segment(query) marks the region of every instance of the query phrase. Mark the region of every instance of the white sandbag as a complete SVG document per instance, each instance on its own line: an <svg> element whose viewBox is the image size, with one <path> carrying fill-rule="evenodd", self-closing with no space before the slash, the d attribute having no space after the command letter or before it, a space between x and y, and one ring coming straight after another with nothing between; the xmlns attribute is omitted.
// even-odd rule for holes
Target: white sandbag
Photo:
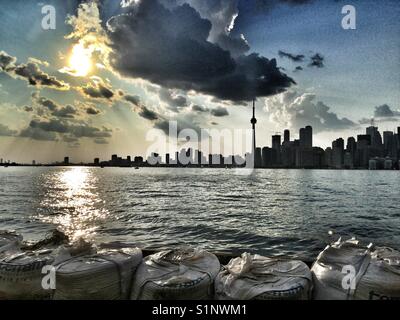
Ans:
<svg viewBox="0 0 400 320"><path fill-rule="evenodd" d="M140 263L142 259L142 253L140 249L135 248L131 249L126 249L101 251L94 255L86 255L74 258L57 265L56 278L56 287L53 299L58 300L78 300L82 299L89 300L116 300L129 298L132 282L133 274Z"/></svg>
<svg viewBox="0 0 400 320"><path fill-rule="evenodd" d="M136 273L132 292L131 299L136 300L194 300L211 299L213 296L213 282L220 269L220 264L218 258L214 255L206 251L198 249L185 249L177 250L163 251L145 258L142 263L138 268Z"/></svg>
<svg viewBox="0 0 400 320"><path fill-rule="evenodd" d="M258 255L252 255L245 252L242 256L231 260L218 275L215 280L215 295L217 300L306 300L310 298L312 286L312 279L310 270L306 264L300 261L294 260L284 260L269 258Z"/></svg>
<svg viewBox="0 0 400 320"><path fill-rule="evenodd" d="M6 231L0 230L0 253L7 251L14 247L19 247L23 239L21 235L17 234L13 231Z"/></svg>
<svg viewBox="0 0 400 320"><path fill-rule="evenodd" d="M51 265L56 257L51 250L44 250L28 252L24 252L16 249L17 250L4 252L0 258L0 299L49 299L51 295L51 291L43 289L42 284L42 280L45 275L42 272L42 268L47 265Z"/></svg>
<svg viewBox="0 0 400 320"><path fill-rule="evenodd" d="M367 300L400 299L400 252L394 250L389 248L374 248L372 244L368 246L364 246L354 239L343 241L339 240L326 248L318 257L312 268L312 272L314 281L314 299L319 300Z"/></svg>

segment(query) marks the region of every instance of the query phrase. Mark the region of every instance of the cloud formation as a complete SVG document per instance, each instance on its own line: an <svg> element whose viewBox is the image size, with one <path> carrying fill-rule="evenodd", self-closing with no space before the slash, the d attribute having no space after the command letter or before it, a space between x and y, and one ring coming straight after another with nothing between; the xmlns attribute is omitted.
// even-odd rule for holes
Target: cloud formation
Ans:
<svg viewBox="0 0 400 320"><path fill-rule="evenodd" d="M311 57L311 61L309 65L309 67L313 67L322 68L325 66L324 63L324 58L321 54L317 53Z"/></svg>
<svg viewBox="0 0 400 320"><path fill-rule="evenodd" d="M391 107L386 104L383 104L383 105L375 107L374 116L374 117L379 118L388 118L400 116L400 111L398 110L392 110Z"/></svg>
<svg viewBox="0 0 400 320"><path fill-rule="evenodd" d="M287 58L294 62L303 62L305 57L305 56L301 54L297 55L282 51L280 49L278 53L281 58Z"/></svg>
<svg viewBox="0 0 400 320"><path fill-rule="evenodd" d="M0 70L4 72L13 77L23 79L28 81L29 85L39 87L47 87L59 90L69 90L69 84L57 79L56 77L49 75L41 70L39 65L44 63L34 58L30 58L26 64L17 64L17 58L11 56L4 51L0 51Z"/></svg>
<svg viewBox="0 0 400 320"><path fill-rule="evenodd" d="M311 125L316 132L342 130L356 127L357 125L352 121L346 118L339 118L337 114L330 111L330 107L320 101L315 102L316 95L308 93L300 94L294 91L289 91L282 94L266 99L265 104L266 110L269 114L270 121L279 124L280 127L285 127L297 130L304 126Z"/></svg>
<svg viewBox="0 0 400 320"><path fill-rule="evenodd" d="M0 136L13 136L18 132L16 131L11 129L7 126L3 124L0 123Z"/></svg>
<svg viewBox="0 0 400 320"><path fill-rule="evenodd" d="M142 78L167 88L187 91L192 90L217 97L223 100L241 101L250 100L258 96L267 96L282 92L295 83L293 79L284 74L278 69L275 59L270 60L257 54L236 57L216 43L210 42L209 39L213 26L209 19L202 18L198 11L187 4L178 5L169 9L160 4L158 0L148 0L131 7L126 14L112 17L107 24L111 49L110 56L110 64L120 75L130 78Z"/></svg>

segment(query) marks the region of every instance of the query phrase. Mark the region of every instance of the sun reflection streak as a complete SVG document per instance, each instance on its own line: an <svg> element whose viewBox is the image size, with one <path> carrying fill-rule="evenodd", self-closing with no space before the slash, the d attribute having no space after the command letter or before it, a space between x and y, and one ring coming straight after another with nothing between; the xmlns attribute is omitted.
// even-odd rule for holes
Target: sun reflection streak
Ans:
<svg viewBox="0 0 400 320"><path fill-rule="evenodd" d="M41 204L42 211L40 214L40 219L45 222L55 224L70 237L71 241L75 241L80 238L90 239L95 235L100 223L108 216L108 211L104 208L104 204L96 189L97 180L91 172L89 168L76 167L74 168L68 168L61 171L55 171L49 176L45 177L43 186L45 190Z"/></svg>

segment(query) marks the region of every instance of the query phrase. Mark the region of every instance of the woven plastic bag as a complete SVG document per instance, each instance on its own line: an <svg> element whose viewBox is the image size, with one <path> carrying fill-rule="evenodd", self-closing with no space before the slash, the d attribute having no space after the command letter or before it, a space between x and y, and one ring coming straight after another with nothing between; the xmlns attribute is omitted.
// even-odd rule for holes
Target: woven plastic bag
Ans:
<svg viewBox="0 0 400 320"><path fill-rule="evenodd" d="M193 249L177 250L163 251L145 258L136 273L131 299L136 300L194 300L211 299L213 296L213 285L214 279L220 270L220 264L218 259L215 255L203 250Z"/></svg>
<svg viewBox="0 0 400 320"><path fill-rule="evenodd" d="M56 287L53 299L58 300L115 300L128 299L131 289L133 275L142 258L142 253L140 249L135 248L125 249L101 251L95 254L79 256L56 265Z"/></svg>
<svg viewBox="0 0 400 320"><path fill-rule="evenodd" d="M310 293L312 288L311 273L307 265L301 261L293 260L285 260L268 258L258 255L252 255L245 252L242 256L231 260L228 265L224 267L215 280L215 285L216 299L221 300L302 300L306 300L310 298Z"/></svg>
<svg viewBox="0 0 400 320"><path fill-rule="evenodd" d="M315 288L314 293L314 299L319 300L379 300L400 299L400 252L390 248L380 247L375 247L371 244L367 246L362 245L355 239L344 241L340 240L328 246L318 257L312 268L313 279Z"/></svg>

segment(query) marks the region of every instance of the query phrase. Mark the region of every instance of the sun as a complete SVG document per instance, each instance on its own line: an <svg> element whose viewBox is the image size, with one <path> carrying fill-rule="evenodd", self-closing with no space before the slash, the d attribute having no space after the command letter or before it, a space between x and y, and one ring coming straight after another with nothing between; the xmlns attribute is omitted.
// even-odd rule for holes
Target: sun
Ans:
<svg viewBox="0 0 400 320"><path fill-rule="evenodd" d="M72 72L77 76L82 77L87 76L90 72L92 68L92 62L91 57L92 53L90 49L86 49L81 43L77 44L72 48L72 52L68 62L69 62L69 67Z"/></svg>

